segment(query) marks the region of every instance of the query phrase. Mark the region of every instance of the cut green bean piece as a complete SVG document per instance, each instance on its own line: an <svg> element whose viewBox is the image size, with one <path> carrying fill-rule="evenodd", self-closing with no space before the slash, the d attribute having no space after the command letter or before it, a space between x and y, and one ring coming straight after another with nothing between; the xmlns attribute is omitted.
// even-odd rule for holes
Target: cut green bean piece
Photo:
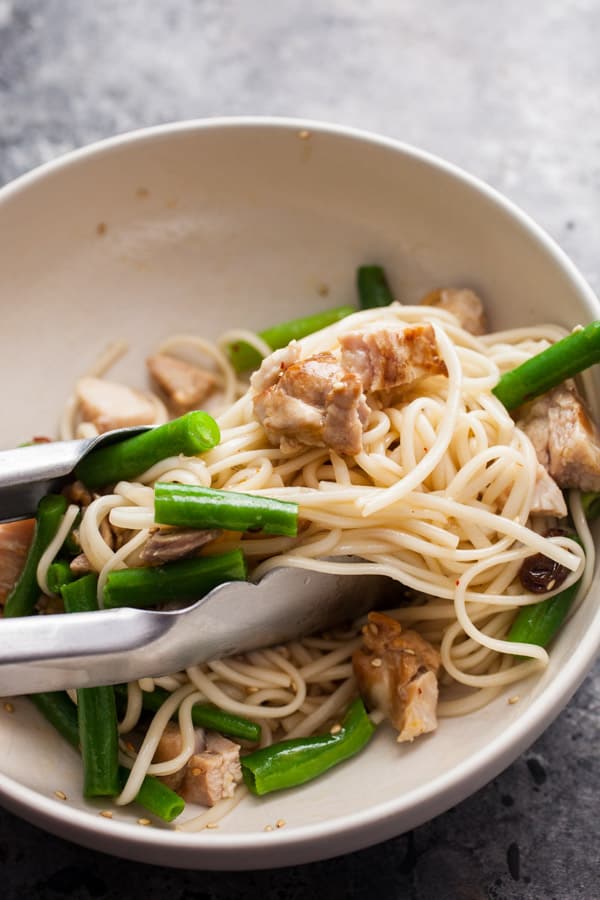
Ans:
<svg viewBox="0 0 600 900"><path fill-rule="evenodd" d="M46 578L49 590L54 594L60 594L63 586L75 580L76 577L70 568L68 561L60 559L52 563L48 568Z"/></svg>
<svg viewBox="0 0 600 900"><path fill-rule="evenodd" d="M155 486L155 521L160 524L197 528L219 528L236 531L261 530L269 534L296 536L298 526L298 504L262 496L257 496L233 491L212 489L201 486L158 482Z"/></svg>
<svg viewBox="0 0 600 900"><path fill-rule="evenodd" d="M357 273L357 284L361 309L366 309L386 306L393 302L393 298L384 269L378 265L366 265L358 268Z"/></svg>
<svg viewBox="0 0 600 900"><path fill-rule="evenodd" d="M45 718L75 750L80 751L78 717L77 708L65 692L45 692L28 696L31 701ZM151 776L146 776L135 799L137 803L151 813L168 822L173 821L185 808L184 800L164 784ZM129 770L120 765L118 769L119 785L123 787L129 775Z"/></svg>
<svg viewBox="0 0 600 900"><path fill-rule="evenodd" d="M554 596L533 605L521 608L509 632L507 640L513 642L533 644L546 647L557 633L565 619L575 598L581 581L577 582Z"/></svg>
<svg viewBox="0 0 600 900"><path fill-rule="evenodd" d="M199 599L215 587L223 582L246 580L247 570L243 554L239 549L222 554L183 560L155 567L133 568L113 571L109 573L104 590L104 608L131 607L150 607L167 602Z"/></svg>
<svg viewBox="0 0 600 900"><path fill-rule="evenodd" d="M493 392L508 410L516 408L522 404L552 389L568 378L572 377L600 361L600 321L595 321L584 328L575 331L512 370L502 375Z"/></svg>
<svg viewBox="0 0 600 900"><path fill-rule="evenodd" d="M8 597L4 609L4 617L19 617L33 614L35 606L40 596L40 591L37 580L37 568L42 555L56 534L67 507L67 501L65 496L51 494L43 497L38 506L35 528L32 541L23 571Z"/></svg>
<svg viewBox="0 0 600 900"><path fill-rule="evenodd" d="M261 736L261 726L247 719L222 710L215 706L207 704L195 703L190 711L193 724L197 727L211 729L224 735L258 743ZM142 695L143 708L150 712L156 712L170 696L169 692L156 686L152 692L144 691ZM118 699L123 703L127 701L127 685L119 685L114 688ZM175 711L172 716L172 720L177 721L179 712Z"/></svg>
<svg viewBox="0 0 600 900"><path fill-rule="evenodd" d="M369 742L375 730L361 699L356 699L348 709L339 733L287 740L256 751L240 760L245 783L253 793L260 795L300 785L317 777L329 769L356 754Z"/></svg>
<svg viewBox="0 0 600 900"><path fill-rule="evenodd" d="M356 311L352 306L345 305L276 325L259 332L258 336L273 350L279 349L286 346L293 340L299 340L340 320ZM241 341L228 346L228 351L230 359L237 372L249 371L259 367L263 357L255 348L245 342Z"/></svg>
<svg viewBox="0 0 600 900"><path fill-rule="evenodd" d="M185 800L165 784L153 776L145 776L134 801L151 813L168 823L177 818L183 811L185 807ZM118 767L119 783L122 791L131 771L123 766Z"/></svg>
<svg viewBox="0 0 600 900"><path fill-rule="evenodd" d="M77 689L78 707L78 724L84 770L84 797L109 796L116 796L120 791L118 775L118 733L116 707L114 691L112 685ZM96 596L97 584L97 575L91 574L63 586L62 593L66 611L71 613L92 611L98 609Z"/></svg>
<svg viewBox="0 0 600 900"><path fill-rule="evenodd" d="M98 487L120 481L133 479L164 458L181 454L188 456L193 456L211 449L220 442L220 433L218 425L208 413L199 410L190 412L179 418L127 439L92 452L79 463L75 470L75 475L89 487Z"/></svg>

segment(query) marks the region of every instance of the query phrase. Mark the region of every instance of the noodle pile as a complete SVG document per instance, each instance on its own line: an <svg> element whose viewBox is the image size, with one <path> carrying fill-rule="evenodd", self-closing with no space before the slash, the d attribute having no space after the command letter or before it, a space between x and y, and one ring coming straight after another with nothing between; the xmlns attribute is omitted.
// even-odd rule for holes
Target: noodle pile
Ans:
<svg viewBox="0 0 600 900"><path fill-rule="evenodd" d="M524 592L516 576L524 558L540 552L570 570L566 582L544 596L552 596L581 578L585 552L586 569L579 595L585 594L594 564L594 550L577 492L571 492L570 509L584 549L568 537L542 537L552 520L530 517L537 467L535 449L491 391L499 376L566 334L553 325L474 337L460 328L452 314L431 307L393 305L359 312L300 341L301 358L336 349L338 335L374 324L400 326L431 322L449 376L431 376L380 398L363 436L363 450L355 457L342 457L326 447L284 451L270 445L253 412L253 389L241 386L224 353L217 347L209 351L220 369L226 409L218 416L222 442L200 458L167 458L143 474L136 483L120 482L112 494L100 496L85 510L80 529L81 547L98 576L99 603L109 571L138 564L138 555L153 525L153 482L170 480L262 495L299 503L302 528L297 538L244 535L219 539L219 552L241 546L255 580L279 565L329 572L386 575L418 593L423 600L388 613L440 648L443 670L440 715L462 715L485 705L508 685L547 665L549 655L539 646L510 643L504 639L520 607L538 602L540 596ZM261 723L264 745L281 738L308 735L337 720L356 691L350 656L360 642L360 621L340 631L191 668L186 671L130 684L122 734L134 729L142 711L142 691L161 686L172 695L155 717L137 754L122 741L123 763L134 768L118 803L131 802L145 774L171 774L187 762L193 747L192 703L203 700ZM164 726L178 708L184 747L176 760L153 765L151 761ZM233 797L182 827L200 828L220 817L244 795L240 787ZM105 520L130 532L129 539L116 551L101 536ZM72 401L65 417L65 436L71 434L76 411ZM172 338L160 350L171 349L196 339ZM251 333L236 331L235 338L253 342ZM198 340L198 349L206 352L206 342Z"/></svg>

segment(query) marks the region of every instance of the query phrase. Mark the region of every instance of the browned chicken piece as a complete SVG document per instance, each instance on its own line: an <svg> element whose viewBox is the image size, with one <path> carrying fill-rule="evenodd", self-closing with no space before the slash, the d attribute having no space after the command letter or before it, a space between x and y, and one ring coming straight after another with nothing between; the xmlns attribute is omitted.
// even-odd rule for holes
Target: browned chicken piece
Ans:
<svg viewBox="0 0 600 900"><path fill-rule="evenodd" d="M187 766L187 772L183 782L181 794L187 802L213 807L219 800L232 797L237 783L243 779L239 757L240 746L217 733L208 731L206 735L206 750L192 756Z"/></svg>
<svg viewBox="0 0 600 900"><path fill-rule="evenodd" d="M285 347L275 351L271 354L263 359L260 367L251 377L250 382L252 387L257 394L261 392L275 384L283 373L291 364L299 361L301 352L299 343L293 340Z"/></svg>
<svg viewBox="0 0 600 900"><path fill-rule="evenodd" d="M179 559L189 557L206 544L214 540L221 535L222 529L168 528L162 528L152 531L140 554L140 560L151 565L157 565Z"/></svg>
<svg viewBox="0 0 600 900"><path fill-rule="evenodd" d="M196 741L193 754L184 768L173 775L160 777L162 781L182 796L186 802L207 806L213 806L220 800L233 796L236 784L240 782L242 777L239 755L240 746L215 732L196 729L195 734ZM175 757L181 750L181 736L178 726L169 722L160 740L153 761L163 762Z"/></svg>
<svg viewBox="0 0 600 900"><path fill-rule="evenodd" d="M7 597L16 583L24 567L27 555L31 542L35 525L34 518L0 525L0 605L3 605Z"/></svg>
<svg viewBox="0 0 600 900"><path fill-rule="evenodd" d="M254 397L254 411L265 430L269 441L285 450L306 446L328 447L342 454L356 455L362 448L362 435L370 414L360 381L356 375L343 369L331 353L321 353L287 365L284 358L280 358L280 375L270 384L268 378L254 381L254 386L263 383L269 385Z"/></svg>
<svg viewBox="0 0 600 900"><path fill-rule="evenodd" d="M91 565L85 553L81 553L72 559L69 565L71 572L77 576L80 576L88 574L92 571Z"/></svg>
<svg viewBox="0 0 600 900"><path fill-rule="evenodd" d="M353 653L353 666L361 695L371 707L382 711L398 731L398 742L411 741L420 735L434 730L437 726L436 710L438 695L438 683L437 676L440 665L439 653L414 630L404 631L399 623L383 613L372 612L367 625L363 627L364 645Z"/></svg>
<svg viewBox="0 0 600 900"><path fill-rule="evenodd" d="M591 419L573 381L569 380L522 408L517 424L528 436L533 444L539 461L560 488L575 488L584 491L600 491L600 432Z"/></svg>
<svg viewBox="0 0 600 900"><path fill-rule="evenodd" d="M216 386L216 379L210 372L178 358L162 353L157 353L146 360L147 367L151 376L165 394L169 404L177 414L181 414L197 408L206 399Z"/></svg>
<svg viewBox="0 0 600 900"><path fill-rule="evenodd" d="M123 427L150 424L155 420L156 411L151 399L141 392L124 385L89 376L79 379L76 389L76 396L79 403L83 420L93 423L100 433Z"/></svg>
<svg viewBox="0 0 600 900"><path fill-rule="evenodd" d="M488 328L483 304L480 298L474 291L464 288L457 289L453 288L434 290L420 301L424 305L434 306L446 310L454 315L463 329L476 336L485 334Z"/></svg>
<svg viewBox="0 0 600 900"><path fill-rule="evenodd" d="M344 369L356 375L360 380L365 392L385 390L408 384L426 376L441 374L447 375L446 365L440 357L433 327L429 323L401 328L383 328L371 331L350 332L340 336L339 340L342 348L341 363Z"/></svg>

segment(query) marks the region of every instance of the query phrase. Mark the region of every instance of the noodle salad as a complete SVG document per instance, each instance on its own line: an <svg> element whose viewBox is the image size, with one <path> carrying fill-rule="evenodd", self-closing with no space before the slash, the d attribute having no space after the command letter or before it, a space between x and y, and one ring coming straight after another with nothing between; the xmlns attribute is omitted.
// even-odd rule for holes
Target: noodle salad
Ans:
<svg viewBox="0 0 600 900"><path fill-rule="evenodd" d="M118 807L135 801L154 816L189 832L212 826L250 792L259 795L305 783L361 751L386 719L402 743L435 731L439 717L466 715L484 706L513 684L547 666L553 636L588 591L596 557L588 523L600 505L600 436L587 410L580 373L600 358L599 323L571 332L550 324L489 334L481 301L470 289L437 289L413 307L393 302L383 269L366 265L357 273L361 310L343 306L256 333L241 329L224 334L215 344L187 334L169 337L147 361L154 391L140 392L104 377L126 346L114 344L77 383L61 417L60 438L87 437L122 426L150 424L156 428L95 452L82 462L62 494L43 498L35 521L0 526L0 591L5 617L163 603L168 609L194 600L226 580L259 579L274 567L289 566L334 573L386 575L395 583L393 607L327 632L123 685L31 696L39 710L83 756L85 796L112 797Z"/></svg>

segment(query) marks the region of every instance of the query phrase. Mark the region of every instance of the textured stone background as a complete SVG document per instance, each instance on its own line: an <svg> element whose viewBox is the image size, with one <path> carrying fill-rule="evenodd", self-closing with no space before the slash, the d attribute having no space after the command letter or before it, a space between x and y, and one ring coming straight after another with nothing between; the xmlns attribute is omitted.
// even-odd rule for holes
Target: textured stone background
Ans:
<svg viewBox="0 0 600 900"><path fill-rule="evenodd" d="M499 188L535 217L571 256L597 291L600 287L600 59L600 3L596 0L482 0L331 0L254 0L128 0L0 0L0 184L70 149L128 129L183 118L229 114L270 114L307 116L361 126L409 141L452 160ZM409 834L368 850L328 862L271 872L236 874L169 871L113 859L68 844L0 811L1 896L5 898L165 898L171 900L349 898L459 898L592 900L599 892L597 723L599 719L600 671L597 667L568 707L533 748L491 784L449 812Z"/></svg>

